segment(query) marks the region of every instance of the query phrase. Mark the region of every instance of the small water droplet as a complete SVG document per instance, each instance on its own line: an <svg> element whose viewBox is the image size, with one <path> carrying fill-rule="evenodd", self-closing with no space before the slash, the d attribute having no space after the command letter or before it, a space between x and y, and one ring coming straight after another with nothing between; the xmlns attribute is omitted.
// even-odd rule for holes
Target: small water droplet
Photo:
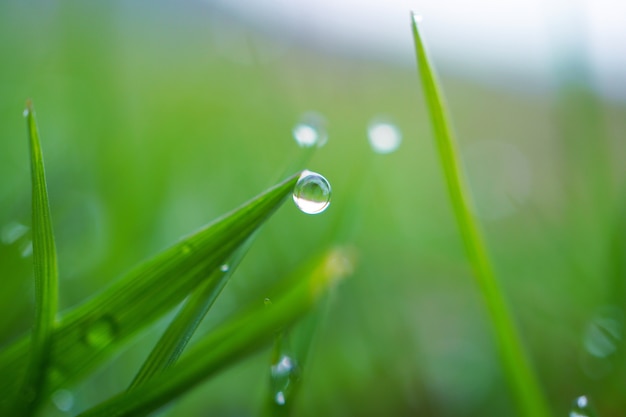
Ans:
<svg viewBox="0 0 626 417"><path fill-rule="evenodd" d="M572 409L569 414L569 417L596 417L596 414L587 397L583 395L576 398L573 405Z"/></svg>
<svg viewBox="0 0 626 417"><path fill-rule="evenodd" d="M32 255L33 253L33 245L32 241L29 241L25 244L24 244L20 252L22 257L22 258L26 258Z"/></svg>
<svg viewBox="0 0 626 417"><path fill-rule="evenodd" d="M183 244L180 249L183 254L187 254L191 253L192 249L190 245L188 244Z"/></svg>
<svg viewBox="0 0 626 417"><path fill-rule="evenodd" d="M4 245L9 245L15 242L27 233L29 229L28 227L20 223L16 222L10 222L3 227L0 233L0 239Z"/></svg>
<svg viewBox="0 0 626 417"><path fill-rule="evenodd" d="M23 113L23 117L27 117L29 113L29 109L27 108L25 109L24 109Z"/></svg>
<svg viewBox="0 0 626 417"><path fill-rule="evenodd" d="M393 124L387 121L375 120L370 123L368 127L368 137L371 147L376 153L383 154L391 153L399 148L402 138L400 130Z"/></svg>
<svg viewBox="0 0 626 417"><path fill-rule="evenodd" d="M325 126L326 124L324 117L317 113L313 112L308 112L303 114L300 120L293 129L292 132L294 138L299 146L307 148L315 146L320 147L324 146L326 144L328 137Z"/></svg>
<svg viewBox="0 0 626 417"><path fill-rule="evenodd" d="M423 18L422 15L417 15L419 14L412 13L412 17L415 22L418 23L422 22Z"/></svg>
<svg viewBox="0 0 626 417"><path fill-rule="evenodd" d="M282 354L278 358L276 362L272 364L270 376L271 380L271 386L274 400L277 405L281 406L285 405L287 399L294 385L299 378L300 374L299 368L295 360L290 356L286 354Z"/></svg>
<svg viewBox="0 0 626 417"><path fill-rule="evenodd" d="M61 411L68 412L73 408L74 404L74 395L69 390L61 389L56 391L52 394L51 399L55 406Z"/></svg>
<svg viewBox="0 0 626 417"><path fill-rule="evenodd" d="M588 325L585 332L584 345L588 353L599 358L604 358L609 356L615 352L622 337L623 315L621 309L613 306L605 306L598 311Z"/></svg>
<svg viewBox="0 0 626 417"><path fill-rule="evenodd" d="M85 342L92 347L101 348L105 347L113 341L117 332L117 324L113 317L106 315L92 322L87 326L84 337Z"/></svg>
<svg viewBox="0 0 626 417"><path fill-rule="evenodd" d="M222 266L221 264L220 270L223 272L228 272L230 267L229 266L228 264L223 264Z"/></svg>
<svg viewBox="0 0 626 417"><path fill-rule="evenodd" d="M331 193L331 188L329 182L320 174L305 170L301 175L295 186L293 194L293 198L296 205L302 212L309 214L317 214L326 210L330 203Z"/></svg>
<svg viewBox="0 0 626 417"><path fill-rule="evenodd" d="M269 298L265 298L264 301L264 305L267 306L271 305L272 303L271 299Z"/></svg>

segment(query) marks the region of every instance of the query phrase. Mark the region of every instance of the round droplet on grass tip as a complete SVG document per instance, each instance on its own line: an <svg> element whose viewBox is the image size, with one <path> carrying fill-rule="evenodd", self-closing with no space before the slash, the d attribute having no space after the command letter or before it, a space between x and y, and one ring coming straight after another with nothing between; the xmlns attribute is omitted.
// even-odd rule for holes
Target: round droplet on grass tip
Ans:
<svg viewBox="0 0 626 417"><path fill-rule="evenodd" d="M223 272L228 272L230 267L229 266L228 264L223 264L222 266L221 264L220 270Z"/></svg>
<svg viewBox="0 0 626 417"><path fill-rule="evenodd" d="M324 146L328 138L325 126L326 124L324 117L317 113L313 112L308 112L303 114L298 123L294 127L292 131L293 136L299 146L306 148L315 146L320 147Z"/></svg>
<svg viewBox="0 0 626 417"><path fill-rule="evenodd" d="M367 133L370 145L375 152L381 154L386 154L397 150L401 143L402 137L400 130L392 123L384 121L374 121L369 124Z"/></svg>
<svg viewBox="0 0 626 417"><path fill-rule="evenodd" d="M328 181L321 175L317 173L306 170L302 173L294 188L293 194L293 198L296 205L301 211L307 214L317 214L326 210L330 203L331 193L331 187Z"/></svg>

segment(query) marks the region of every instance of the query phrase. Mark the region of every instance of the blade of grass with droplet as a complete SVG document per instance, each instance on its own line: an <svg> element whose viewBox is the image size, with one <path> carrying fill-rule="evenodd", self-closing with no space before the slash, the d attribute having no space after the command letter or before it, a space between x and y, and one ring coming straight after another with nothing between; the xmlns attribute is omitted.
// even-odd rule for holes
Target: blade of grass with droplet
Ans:
<svg viewBox="0 0 626 417"><path fill-rule="evenodd" d="M82 417L95 417L99 416L114 417L144 415L164 405L183 394L220 370L271 342L277 331L292 324L312 308L329 287L350 273L351 268L341 249L335 249L305 266L290 279L286 288L266 307L260 303L226 322L204 337L176 364L159 375L132 390L119 394L111 399L81 414Z"/></svg>
<svg viewBox="0 0 626 417"><path fill-rule="evenodd" d="M32 103L28 100L25 112L29 141L32 182L32 234L35 290L35 320L29 344L30 354L25 376L18 394L15 398L13 414L27 416L33 414L41 398L49 363L52 338L57 310L58 294L58 279L57 256L50 212L43 157L35 115Z"/></svg>
<svg viewBox="0 0 626 417"><path fill-rule="evenodd" d="M496 280L479 226L469 210L470 199L451 126L448 121L447 110L424 44L420 35L416 16L412 14L411 19L419 72L439 154L450 198L461 236L479 288L482 293L495 334L498 349L508 381L519 408L519 414L525 416L548 417L550 413L536 377L523 349L521 341L503 295Z"/></svg>
<svg viewBox="0 0 626 417"><path fill-rule="evenodd" d="M176 306L228 258L284 201L291 193L301 173L297 173L263 193L247 203L143 263L103 292L63 316L55 329L50 357L51 371L49 389L53 390L83 376L100 364L120 347L123 342ZM22 338L0 354L0 392L10 392L12 388L11 376L19 373L24 366L28 350L27 340Z"/></svg>
<svg viewBox="0 0 626 417"><path fill-rule="evenodd" d="M130 385L129 389L135 388L171 366L177 361L191 339L197 328L225 286L230 277L241 261L251 243L252 236L231 257L226 264L228 268L225 272L220 268L215 270L207 281L199 286L188 298L179 312L169 325L145 361Z"/></svg>

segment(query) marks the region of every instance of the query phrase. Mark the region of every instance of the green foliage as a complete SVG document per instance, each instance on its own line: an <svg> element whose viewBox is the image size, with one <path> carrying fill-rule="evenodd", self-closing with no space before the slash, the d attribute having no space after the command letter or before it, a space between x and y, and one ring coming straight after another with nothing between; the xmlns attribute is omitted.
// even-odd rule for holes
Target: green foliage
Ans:
<svg viewBox="0 0 626 417"><path fill-rule="evenodd" d="M538 382L527 359L514 323L508 310L504 295L498 285L479 226L469 208L471 201L457 148L441 92L419 31L416 17L412 14L411 19L420 76L439 153L440 161L446 180L448 191L462 239L478 285L482 293L495 334L500 356L512 390L518 402L520 416L529 416L546 417L550 415L549 409L545 402Z"/></svg>
<svg viewBox="0 0 626 417"><path fill-rule="evenodd" d="M58 301L58 277L57 256L50 211L43 158L36 120L32 103L28 100L25 112L30 149L32 184L32 221L33 235L32 239L35 286L35 321L29 343L29 357L23 384L15 399L14 409L9 411L13 415L22 415L27 416L33 414L40 401L50 360L50 354Z"/></svg>

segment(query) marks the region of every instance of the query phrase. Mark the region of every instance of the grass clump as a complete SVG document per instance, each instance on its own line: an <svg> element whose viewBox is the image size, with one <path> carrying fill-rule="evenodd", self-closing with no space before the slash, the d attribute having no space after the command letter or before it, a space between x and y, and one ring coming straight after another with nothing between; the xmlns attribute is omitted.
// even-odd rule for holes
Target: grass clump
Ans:
<svg viewBox="0 0 626 417"><path fill-rule="evenodd" d="M147 413L175 399L220 369L269 343L277 332L295 322L305 313L314 308L319 297L340 278L346 275L348 270L336 261L341 251L335 250L312 261L297 272L294 279L289 280L270 308L249 307L202 338L180 363L176 363L200 323L240 262L260 227L292 193L301 173L293 174L248 202L139 265L124 277L96 296L65 313L56 324L57 276L56 255L40 143L32 107L29 102L26 113L30 137L33 180L33 237L36 290L36 321L31 337L25 336L0 352L1 391L8 392L14 390L14 379L22 377L24 381L13 403L2 402L6 415L32 415L47 395L59 388L82 380L112 355L128 344L141 329L149 326L183 300L187 300L140 369L128 390L81 415L129 416Z"/></svg>

